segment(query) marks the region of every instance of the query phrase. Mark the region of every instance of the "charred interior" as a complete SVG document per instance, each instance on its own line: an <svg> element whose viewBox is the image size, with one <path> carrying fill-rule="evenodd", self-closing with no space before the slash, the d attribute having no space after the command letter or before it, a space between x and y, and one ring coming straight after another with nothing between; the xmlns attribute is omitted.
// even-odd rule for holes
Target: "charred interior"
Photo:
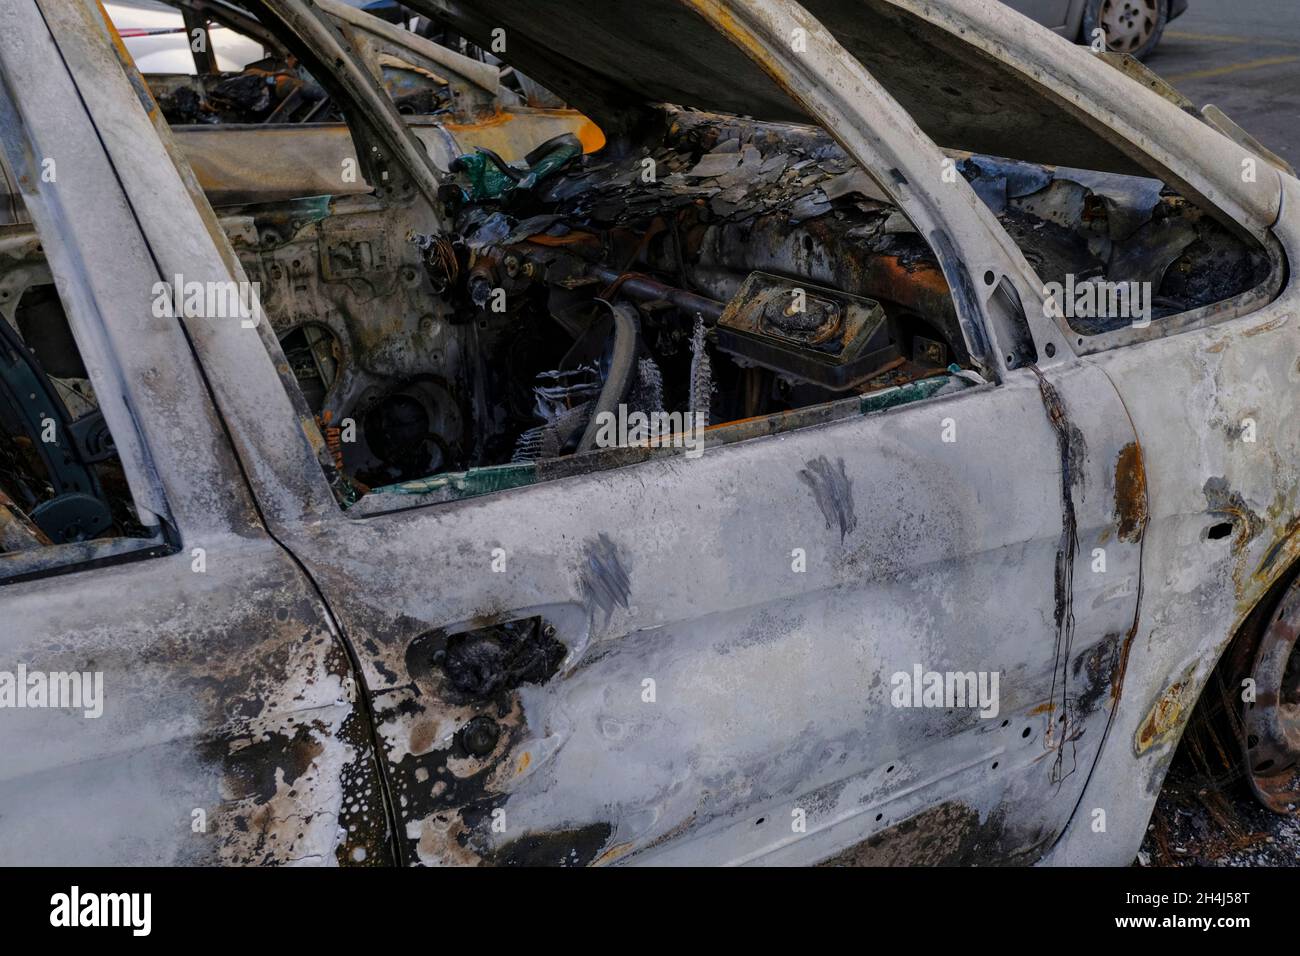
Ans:
<svg viewBox="0 0 1300 956"><path fill-rule="evenodd" d="M674 109L654 146L585 154L573 134L549 138L512 163L483 147L456 157L441 193L450 230L429 235L364 196L245 208L227 221L250 273L262 279L263 300L303 394L323 426L348 502L373 489L495 466L552 462L595 451L598 413L646 416L632 443L654 444L655 422L702 421L711 428L776 415L770 430L800 424L789 412L931 378L938 387L965 387L954 371L973 368L947 283L928 244L874 183L818 128ZM1157 181L970 156L955 164L1007 228L1044 281L1151 282L1156 319L1236 297L1268 277L1268 258ZM1069 319L1081 335L1108 331L1115 320Z"/></svg>
<svg viewBox="0 0 1300 956"><path fill-rule="evenodd" d="M121 463L54 285L31 285L19 296L0 288L0 306L7 321L0 321L0 428L6 439L0 443L0 554L103 537L147 537L150 532L139 524Z"/></svg>
<svg viewBox="0 0 1300 956"><path fill-rule="evenodd" d="M307 76L289 56L273 56L249 65L244 70L218 73L176 74L154 74L149 77L149 86L167 121L174 125L198 124L281 123L339 121L341 117L324 90Z"/></svg>

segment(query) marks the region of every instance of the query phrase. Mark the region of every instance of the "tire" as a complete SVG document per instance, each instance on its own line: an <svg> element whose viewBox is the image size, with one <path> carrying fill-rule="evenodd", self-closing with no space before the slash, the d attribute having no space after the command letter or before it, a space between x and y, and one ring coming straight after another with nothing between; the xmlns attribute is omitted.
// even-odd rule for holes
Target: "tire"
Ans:
<svg viewBox="0 0 1300 956"><path fill-rule="evenodd" d="M1190 719L1179 749L1183 777L1191 782L1192 790L1226 790L1243 780L1262 806L1279 814L1300 814L1300 640L1300 577L1293 577L1279 597L1271 595L1257 607L1225 652L1208 681ZM1252 697L1245 700L1243 680L1251 679Z"/></svg>
<svg viewBox="0 0 1300 956"><path fill-rule="evenodd" d="M1145 59L1159 43L1169 19L1169 0L1088 0L1084 13L1082 43L1091 44L1098 28L1106 30L1108 49L1113 52L1129 54L1140 60Z"/></svg>

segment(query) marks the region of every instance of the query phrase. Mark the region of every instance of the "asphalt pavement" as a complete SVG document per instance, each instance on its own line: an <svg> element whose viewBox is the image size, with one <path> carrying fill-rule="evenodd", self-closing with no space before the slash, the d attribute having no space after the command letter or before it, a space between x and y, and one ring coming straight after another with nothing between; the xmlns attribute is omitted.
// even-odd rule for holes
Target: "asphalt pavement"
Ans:
<svg viewBox="0 0 1300 956"><path fill-rule="evenodd" d="M1201 107L1209 102L1223 109L1235 122L1293 165L1300 169L1300 0L1192 0L1188 12L1168 25L1161 43L1148 59L1146 64Z"/></svg>

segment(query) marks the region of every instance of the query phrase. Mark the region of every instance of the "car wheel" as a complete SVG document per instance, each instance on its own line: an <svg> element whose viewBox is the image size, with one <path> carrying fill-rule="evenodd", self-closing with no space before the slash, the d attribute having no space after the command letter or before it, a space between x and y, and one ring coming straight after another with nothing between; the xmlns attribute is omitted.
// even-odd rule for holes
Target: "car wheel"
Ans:
<svg viewBox="0 0 1300 956"><path fill-rule="evenodd" d="M1280 813L1294 812L1300 800L1300 641L1300 587L1300 582L1292 586L1265 628L1255 653L1251 674L1257 683L1255 700L1242 704L1242 721L1245 733L1243 756L1252 789L1259 800L1270 809Z"/></svg>
<svg viewBox="0 0 1300 956"><path fill-rule="evenodd" d="M1113 52L1129 54L1143 60L1158 44L1168 21L1168 0L1088 0L1083 19L1083 41L1091 44L1098 29L1105 31L1108 49Z"/></svg>
<svg viewBox="0 0 1300 956"><path fill-rule="evenodd" d="M1179 751L1184 779L1191 781L1191 789L1226 791L1243 778L1257 801L1269 810L1287 815L1300 812L1300 588L1300 576L1296 576L1279 596L1261 603L1226 650L1205 687L1188 724Z"/></svg>

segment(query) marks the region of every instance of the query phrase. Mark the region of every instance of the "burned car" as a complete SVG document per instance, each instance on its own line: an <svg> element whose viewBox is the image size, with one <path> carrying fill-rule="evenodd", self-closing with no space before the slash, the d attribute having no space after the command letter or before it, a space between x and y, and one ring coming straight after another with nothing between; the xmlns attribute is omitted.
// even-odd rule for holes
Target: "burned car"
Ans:
<svg viewBox="0 0 1300 956"><path fill-rule="evenodd" d="M1224 722L1222 753L1272 809L1291 813L1298 798L1294 648L1300 516L1294 407L1300 378L1289 259L1300 246L1300 182L1217 109L1198 111L1132 61L1074 46L1002 5L980 0L532 0L406 0L412 10L491 51L568 105L564 109L502 102L497 69L330 0L184 1L199 23L266 33L269 86L328 97L328 113L209 110L223 72L183 82L142 77L97 6L84 0L24 0L0 10L6 225L0 226L0 311L5 339L0 674L0 860L10 863L447 864L1130 863L1184 730ZM421 106L404 112L394 70L429 81ZM190 113L162 105L181 86L195 93Z"/></svg>

